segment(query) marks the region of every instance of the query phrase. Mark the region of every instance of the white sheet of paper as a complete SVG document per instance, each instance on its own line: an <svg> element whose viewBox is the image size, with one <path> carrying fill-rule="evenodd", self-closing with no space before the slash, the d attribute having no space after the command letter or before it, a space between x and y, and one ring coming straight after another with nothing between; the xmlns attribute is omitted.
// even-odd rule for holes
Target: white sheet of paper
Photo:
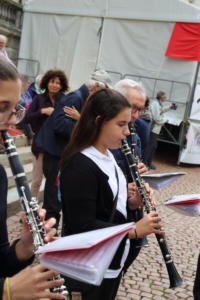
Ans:
<svg viewBox="0 0 200 300"><path fill-rule="evenodd" d="M146 174L142 175L142 178L153 188L157 190L161 190L163 189L176 180L181 176L187 174L186 172L172 172L170 173L150 174Z"/></svg>

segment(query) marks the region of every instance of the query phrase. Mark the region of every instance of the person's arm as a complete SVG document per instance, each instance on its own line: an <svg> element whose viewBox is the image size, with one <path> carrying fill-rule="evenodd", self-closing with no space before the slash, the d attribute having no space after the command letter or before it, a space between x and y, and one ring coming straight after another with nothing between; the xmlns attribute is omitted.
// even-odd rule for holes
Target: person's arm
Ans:
<svg viewBox="0 0 200 300"><path fill-rule="evenodd" d="M77 118L73 118L68 115L66 115L65 111L65 107L74 108L74 110L78 113L80 113L83 105L83 100L81 96L77 92L73 92L64 97L57 107L54 113L53 128L55 133L62 136L63 138L68 139L70 138L72 130L73 130Z"/></svg>
<svg viewBox="0 0 200 300"><path fill-rule="evenodd" d="M26 113L24 120L24 122L28 123L35 122L39 117L40 119L42 115L39 103L41 100L40 95L39 95L35 97L34 98L31 104L29 109Z"/></svg>
<svg viewBox="0 0 200 300"><path fill-rule="evenodd" d="M76 122L77 121L73 119L68 116L66 116L64 109L64 108L67 104L69 106L73 106L69 98L68 100L60 103L57 107L54 112L53 125L54 132L59 135L60 135L66 139L69 139L72 131ZM76 106L75 108L76 108L79 112L80 108Z"/></svg>
<svg viewBox="0 0 200 300"><path fill-rule="evenodd" d="M171 110L172 106L173 106L172 103L169 104L162 107L161 112L162 114L170 110Z"/></svg>
<svg viewBox="0 0 200 300"><path fill-rule="evenodd" d="M66 105L63 109L66 116L72 118L70 119L76 120L76 121L80 119L80 114L77 109L73 106L71 107L67 106Z"/></svg>
<svg viewBox="0 0 200 300"><path fill-rule="evenodd" d="M34 259L34 248L32 234L27 223L26 222L24 213L21 213L21 217L23 229L22 228L21 238L16 240L10 245L7 238L4 240L4 244L0 244L0 266L1 264L0 272L0 276L11 276L15 274L24 268L32 263ZM54 239L53 237L57 231L53 227L56 221L52 218L44 222L45 215L46 211L42 208L39 212L40 219L44 224L45 232L46 230L45 242L48 242ZM7 230L5 227L4 232L7 236Z"/></svg>
<svg viewBox="0 0 200 300"><path fill-rule="evenodd" d="M163 115L162 112L160 105L155 100L154 103L152 103L150 107L152 116L153 123L154 122L158 125L163 125L167 121Z"/></svg>

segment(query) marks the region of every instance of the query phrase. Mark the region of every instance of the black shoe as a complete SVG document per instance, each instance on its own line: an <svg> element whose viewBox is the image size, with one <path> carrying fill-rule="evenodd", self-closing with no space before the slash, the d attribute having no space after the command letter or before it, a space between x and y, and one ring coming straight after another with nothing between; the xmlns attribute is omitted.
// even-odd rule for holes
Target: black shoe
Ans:
<svg viewBox="0 0 200 300"><path fill-rule="evenodd" d="M157 168L152 164L149 164L148 168L149 166L149 169L154 170Z"/></svg>

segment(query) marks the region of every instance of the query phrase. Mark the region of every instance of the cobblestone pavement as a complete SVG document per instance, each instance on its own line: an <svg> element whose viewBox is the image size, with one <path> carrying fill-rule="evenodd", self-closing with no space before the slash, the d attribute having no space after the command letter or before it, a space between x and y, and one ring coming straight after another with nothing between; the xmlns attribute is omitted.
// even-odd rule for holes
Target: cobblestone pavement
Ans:
<svg viewBox="0 0 200 300"><path fill-rule="evenodd" d="M159 300L169 299L172 300L181 299L193 300L192 291L196 267L197 259L200 247L199 245L200 235L200 221L198 217L188 217L175 212L170 209L163 206L162 201L168 199L173 195L195 193L200 193L200 187L199 183L200 175L200 167L189 165L176 166L176 157L173 152L163 152L162 157L158 155L155 161L157 168L156 172L169 172L184 171L188 174L183 176L166 188L160 192L156 192L155 196L159 203L157 210L162 215L162 223L166 233L166 237L173 256L174 261L177 269L184 281L184 285L175 289L169 289L169 281L165 265L164 265L158 245L155 236L152 235L148 237L149 247L143 247L138 257L129 269L122 281L116 300L150 300L148 299ZM11 239L18 237L20 227L17 216L12 216L8 218L8 226Z"/></svg>

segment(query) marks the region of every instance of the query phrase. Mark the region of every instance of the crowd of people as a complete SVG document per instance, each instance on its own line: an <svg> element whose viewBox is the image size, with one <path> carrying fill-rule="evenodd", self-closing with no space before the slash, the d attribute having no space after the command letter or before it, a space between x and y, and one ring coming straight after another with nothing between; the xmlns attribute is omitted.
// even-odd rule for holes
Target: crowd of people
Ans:
<svg viewBox="0 0 200 300"><path fill-rule="evenodd" d="M64 299L63 295L56 293L52 293L51 289L62 284L64 279L70 294L79 291L82 300L114 300L116 296L122 276L138 255L143 238L152 233L163 234L161 227L161 218L157 212L151 212L144 215L140 212L143 204L140 194L137 189L125 157L121 149L123 139L127 139L134 156L138 157L138 169L141 174L156 167L151 163L157 146L157 141L162 125L168 121L164 116L165 111L171 109L172 105L166 107L162 104L166 99L165 92L159 91L156 98L151 104L142 84L130 79L119 80L112 88L110 76L106 71L101 69L94 71L79 89L69 92L68 78L63 70L55 69L49 70L44 74L38 76L35 82L31 83L26 76L18 73L17 69L5 56L0 62L0 131L13 131L16 126L17 111L18 102L26 111L25 117L20 123L20 127L31 141L33 158L32 184L31 189L32 195L37 198L42 180L44 174L45 180L43 207L38 214L46 230L45 242L53 240L60 222L60 217L62 212L62 236L69 235L112 226L128 222L133 222L133 226L126 237L121 242L100 286L95 286L67 277L61 280L49 281L56 273L39 265L32 267L28 266L34 261L34 248L32 236L24 215L21 216L23 230L20 238L10 245L6 225L6 212L7 180L4 167L0 166L1 185L0 226L1 230L0 241L0 260L5 267L0 269L0 299L30 300L46 298L51 299ZM153 191L146 183L145 190L151 203L155 205L153 198ZM198 287L198 277L196 277L195 292L195 300L200 299L200 295ZM134 134L129 133L134 127Z"/></svg>

